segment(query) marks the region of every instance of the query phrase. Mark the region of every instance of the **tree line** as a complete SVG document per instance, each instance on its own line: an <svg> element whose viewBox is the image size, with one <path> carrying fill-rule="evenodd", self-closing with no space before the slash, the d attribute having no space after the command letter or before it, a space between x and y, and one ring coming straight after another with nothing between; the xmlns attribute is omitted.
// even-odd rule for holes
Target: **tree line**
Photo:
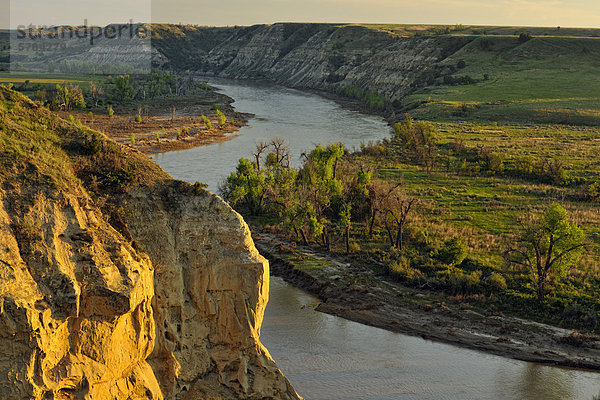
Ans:
<svg viewBox="0 0 600 400"><path fill-rule="evenodd" d="M230 204L243 214L255 217L274 217L283 229L305 245L315 244L327 251L332 251L332 241L342 237L345 254L361 251L354 238L387 242L387 253L399 255L390 259L389 272L405 280L423 284L422 273L410 265L437 263L443 266L457 266L465 261L467 251L462 238L454 237L444 242L440 247L432 246L429 238L415 234L419 230L411 229L407 238L406 232L413 216L421 212L419 199L407 190L401 179L394 181L374 177L376 171L349 153L342 143L319 146L301 156L302 164L299 168L291 168L289 146L280 138L258 143L250 158L241 158L236 168L220 185L219 192ZM541 216L522 215L519 220L519 229L514 231L514 241L511 246L502 250L506 263L522 270L527 274L539 300L543 301L548 291L548 283L566 276L573 266L579 263L586 244L582 229L571 221L565 209L557 204L552 204ZM429 170L435 147L435 132L430 125L407 119L396 127L396 140L404 147L404 156L412 158ZM441 271L428 285L432 287L450 285L452 289L485 283L495 288L506 289L505 279L497 272L483 275L480 270L468 275L453 267L441 267Z"/></svg>

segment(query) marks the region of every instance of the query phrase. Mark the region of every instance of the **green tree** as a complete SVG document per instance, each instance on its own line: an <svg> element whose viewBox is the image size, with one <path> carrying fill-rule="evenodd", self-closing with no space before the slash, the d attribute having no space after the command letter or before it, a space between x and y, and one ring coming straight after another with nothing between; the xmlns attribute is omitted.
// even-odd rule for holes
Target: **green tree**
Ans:
<svg viewBox="0 0 600 400"><path fill-rule="evenodd" d="M328 226L331 225L333 219L339 217L339 212L334 212L341 204L343 189L343 181L338 177L337 170L338 164L344 154L344 146L342 142L330 145L325 148L318 146L306 156L306 160L298 175L298 185L301 186L303 195L310 203L315 212L315 218L310 221L309 227L318 229L311 231L315 234L320 234L324 245L329 251L330 247L329 232Z"/></svg>
<svg viewBox="0 0 600 400"><path fill-rule="evenodd" d="M531 218L527 221L519 220L522 230L517 239L514 247L508 248L505 252L506 263L519 265L528 271L532 282L535 288L538 299L542 302L545 298L547 284L551 278L560 278L566 276L570 269L580 261L583 252L585 235L580 227L569 219L567 211L557 203L553 203L540 218Z"/></svg>
<svg viewBox="0 0 600 400"><path fill-rule="evenodd" d="M345 203L341 208L339 215L339 223L340 227L344 232L345 240L346 254L350 254L350 239L351 217L351 206Z"/></svg>
<svg viewBox="0 0 600 400"><path fill-rule="evenodd" d="M112 91L112 95L114 100L122 103L127 103L132 101L134 97L135 93L134 88L131 83L130 76L128 75L119 75L115 80L115 85Z"/></svg>
<svg viewBox="0 0 600 400"><path fill-rule="evenodd" d="M63 87L58 84L56 86L56 95L59 107L65 111L69 111L74 108L85 108L86 104L84 98L83 93L79 87L75 86L68 86Z"/></svg>
<svg viewBox="0 0 600 400"><path fill-rule="evenodd" d="M436 138L436 133L432 125L421 121L415 122L409 114L405 114L403 120L394 125L395 139L399 141L404 148L413 159L421 164L429 174L434 165L437 153Z"/></svg>
<svg viewBox="0 0 600 400"><path fill-rule="evenodd" d="M272 177L257 169L257 165L246 158L240 158L236 171L231 173L220 189L220 191L224 198L233 205L240 205L245 206L251 215L258 215L262 212L266 193L266 187Z"/></svg>

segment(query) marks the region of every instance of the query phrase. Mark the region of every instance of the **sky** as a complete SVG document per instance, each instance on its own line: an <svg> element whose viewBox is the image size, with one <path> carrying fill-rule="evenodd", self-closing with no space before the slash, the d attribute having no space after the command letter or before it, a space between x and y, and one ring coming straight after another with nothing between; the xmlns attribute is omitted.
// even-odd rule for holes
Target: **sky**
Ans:
<svg viewBox="0 0 600 400"><path fill-rule="evenodd" d="M600 0L594 0L210 0L104 0L100 2L85 0L0 0L0 27L23 25L52 25L73 24L82 25L87 19L88 25L105 25L109 23L130 21L182 23L215 26L242 25L281 22L346 22L415 24L420 23L450 25L458 24L475 25L561 26L566 27L600 27Z"/></svg>

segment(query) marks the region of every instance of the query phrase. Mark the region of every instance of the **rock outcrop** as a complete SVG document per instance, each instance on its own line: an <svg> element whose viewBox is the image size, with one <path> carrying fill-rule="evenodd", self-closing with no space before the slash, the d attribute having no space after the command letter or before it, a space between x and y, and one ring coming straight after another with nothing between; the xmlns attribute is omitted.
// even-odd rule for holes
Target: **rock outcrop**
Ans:
<svg viewBox="0 0 600 400"><path fill-rule="evenodd" d="M2 278L0 282L0 395L3 399L92 398L137 398L160 399L162 395L155 376L146 360L153 348L155 339L155 326L151 304L153 296L153 267L147 256L137 252L104 220L99 212L90 207L91 201L81 190L64 191L47 188L34 194L25 190L0 191L0 258ZM13 207L20 202L15 197L33 196L31 207L24 213L15 212Z"/></svg>
<svg viewBox="0 0 600 400"><path fill-rule="evenodd" d="M156 294L153 308L157 325L157 343L149 361L155 371L167 398L181 399L202 398L211 392L211 385L222 386L222 397L260 399L264 398L287 399L295 398L294 391L279 371L259 340L261 322L268 297L269 275L268 263L256 250L248 228L243 219L218 197L180 182L172 182L157 189L140 187L123 195L121 203L124 208L128 226L134 239L151 258L156 269Z"/></svg>
<svg viewBox="0 0 600 400"><path fill-rule="evenodd" d="M114 143L99 133L63 120L16 93L0 87L0 399L138 399L269 398L294 399L299 398L259 341L260 327L268 295L268 262L257 253L244 220L217 197L186 183L174 181L144 155Z"/></svg>

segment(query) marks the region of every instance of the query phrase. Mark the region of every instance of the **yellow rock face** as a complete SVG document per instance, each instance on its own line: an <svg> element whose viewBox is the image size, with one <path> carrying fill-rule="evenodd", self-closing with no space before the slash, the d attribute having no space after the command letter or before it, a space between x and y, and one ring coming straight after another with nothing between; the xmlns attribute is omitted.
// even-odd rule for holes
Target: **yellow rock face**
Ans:
<svg viewBox="0 0 600 400"><path fill-rule="evenodd" d="M55 192L50 200L40 192L32 201L31 208L22 214L7 209L6 192L0 194L0 247L0 378L0 399L92 398L97 399L138 398L163 399L162 394L154 374L146 360L153 348L155 327L151 303L153 296L153 269L150 261L123 242L122 237L103 219L98 211L87 207L89 201L83 193L76 196Z"/></svg>
<svg viewBox="0 0 600 400"><path fill-rule="evenodd" d="M121 196L128 229L142 252L134 250L108 223L83 192L76 195L59 192L37 195L24 213L16 213L7 206L6 192L0 194L0 254L0 399L199 399L211 397L254 399L296 399L297 395L259 340L260 328L268 297L269 274L268 263L257 251L244 220L214 194L195 194L191 186L172 181L153 188L137 188Z"/></svg>
<svg viewBox="0 0 600 400"><path fill-rule="evenodd" d="M261 324L268 298L269 275L268 262L256 250L248 228L243 219L218 197L209 193L195 194L190 185L174 182L159 189L140 188L126 195L121 203L126 211L127 224L135 240L150 257L155 267L155 291L154 312L156 323L156 346L149 359L167 399L197 399L209 397L262 399L264 398L291 399L299 398L259 340Z"/></svg>

